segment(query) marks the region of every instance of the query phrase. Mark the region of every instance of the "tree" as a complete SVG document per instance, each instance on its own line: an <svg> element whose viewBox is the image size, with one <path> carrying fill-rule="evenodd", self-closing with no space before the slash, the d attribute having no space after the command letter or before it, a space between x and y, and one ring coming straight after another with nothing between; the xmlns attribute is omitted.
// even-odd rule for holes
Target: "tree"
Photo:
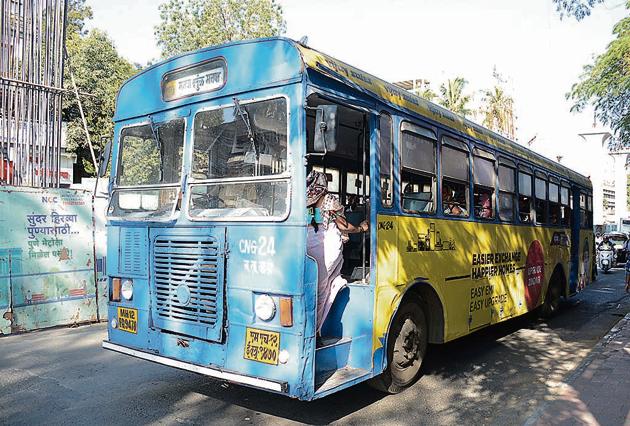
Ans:
<svg viewBox="0 0 630 426"><path fill-rule="evenodd" d="M87 35L87 32L84 28L86 21L92 19L93 15L93 12L90 6L85 5L86 0L67 0L68 7L67 16L66 32L67 38L74 37L78 37Z"/></svg>
<svg viewBox="0 0 630 426"><path fill-rule="evenodd" d="M413 90L410 91L420 97L429 101L433 101L437 96L437 95L432 89L429 82L427 80L423 80L420 85Z"/></svg>
<svg viewBox="0 0 630 426"><path fill-rule="evenodd" d="M553 0L553 2L556 6L556 10L560 15L561 19L565 16L573 16L579 21L590 15L592 8L598 4L603 3L605 0Z"/></svg>
<svg viewBox="0 0 630 426"><path fill-rule="evenodd" d="M137 70L127 61L119 56L113 43L106 33L95 28L85 36L75 33L70 34L67 40L67 47L68 59L66 66L64 79L67 87L71 85L70 71L73 72L79 92L91 94L88 96L81 96L82 105L86 117L87 125L91 140L96 150L101 149L103 145L101 137L111 138L113 134L113 125L112 121L115 108L115 101L117 92L124 81L131 77ZM68 93L64 96L62 118L67 124L67 148L77 154L81 176L95 175L95 173L75 94Z"/></svg>
<svg viewBox="0 0 630 426"><path fill-rule="evenodd" d="M514 138L513 99L508 95L503 87L504 81L500 75L495 69L493 73L496 83L493 88L482 91L482 103L481 112L483 125L490 129L506 136L510 138Z"/></svg>
<svg viewBox="0 0 630 426"><path fill-rule="evenodd" d="M454 79L448 79L446 83L440 86L440 93L438 103L448 109L458 114L465 116L472 112L466 108L471 99L471 95L464 95L463 93L464 89L468 82L463 77L457 77Z"/></svg>
<svg viewBox="0 0 630 426"><path fill-rule="evenodd" d="M593 105L596 118L602 123L611 127L614 133L611 143L613 148L625 148L630 147L630 15L614 25L613 33L616 37L608 46L605 52L594 59L594 63L584 66L584 71L579 82L573 85L566 98L574 101L571 111L580 112L584 110L587 105ZM630 10L630 1L626 1L626 7Z"/></svg>
<svg viewBox="0 0 630 426"><path fill-rule="evenodd" d="M286 26L283 18L281 5L275 4L275 0L169 0L159 6L161 22L155 28L155 34L158 44L162 50L162 56L166 57L212 45L238 40L274 36L283 34Z"/></svg>

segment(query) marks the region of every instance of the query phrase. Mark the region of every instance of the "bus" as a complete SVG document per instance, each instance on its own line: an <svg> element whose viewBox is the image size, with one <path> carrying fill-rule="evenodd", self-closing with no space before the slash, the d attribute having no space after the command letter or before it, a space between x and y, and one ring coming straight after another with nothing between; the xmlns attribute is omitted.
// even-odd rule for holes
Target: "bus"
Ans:
<svg viewBox="0 0 630 426"><path fill-rule="evenodd" d="M590 282L593 262L592 187L589 179L449 111L323 53L284 37L226 43L173 57L140 72L122 85L116 101L114 137L104 156L111 150L106 265L109 282L108 336L101 346L124 354L223 380L306 400L317 399L364 381L386 392L396 393L414 384L430 344L446 343L491 325L534 311L549 316L558 310L560 299L574 295ZM306 203L306 177L312 169L325 173L328 190L344 207L347 220L355 225L367 220L370 231L350 235L343 248L341 275L348 282L337 294L318 336L316 315L318 270L316 260L307 253L307 234L314 215Z"/></svg>

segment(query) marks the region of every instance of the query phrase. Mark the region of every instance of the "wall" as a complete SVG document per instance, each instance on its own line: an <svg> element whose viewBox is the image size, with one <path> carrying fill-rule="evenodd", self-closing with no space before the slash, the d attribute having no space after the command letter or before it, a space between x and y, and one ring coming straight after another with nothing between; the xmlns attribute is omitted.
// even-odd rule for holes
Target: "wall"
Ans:
<svg viewBox="0 0 630 426"><path fill-rule="evenodd" d="M106 313L105 309L98 310L97 293L101 306L107 297L106 286L97 291L95 275L94 220L92 193L80 190L6 187L0 187L0 335L28 331L47 327L72 324L103 319L100 313Z"/></svg>

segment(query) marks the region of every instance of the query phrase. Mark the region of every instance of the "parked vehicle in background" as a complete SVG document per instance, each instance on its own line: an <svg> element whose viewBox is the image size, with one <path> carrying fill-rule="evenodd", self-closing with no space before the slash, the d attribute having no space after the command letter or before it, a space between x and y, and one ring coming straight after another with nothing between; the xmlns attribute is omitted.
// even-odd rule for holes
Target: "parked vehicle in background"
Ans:
<svg viewBox="0 0 630 426"><path fill-rule="evenodd" d="M625 218L627 219L620 219L620 221L618 231L622 233L629 234L630 234L630 218Z"/></svg>
<svg viewBox="0 0 630 426"><path fill-rule="evenodd" d="M627 259L627 254L624 248L625 244L628 239L628 235L624 233L620 232L614 232L605 234L609 239L613 247L614 255L614 263L625 263Z"/></svg>

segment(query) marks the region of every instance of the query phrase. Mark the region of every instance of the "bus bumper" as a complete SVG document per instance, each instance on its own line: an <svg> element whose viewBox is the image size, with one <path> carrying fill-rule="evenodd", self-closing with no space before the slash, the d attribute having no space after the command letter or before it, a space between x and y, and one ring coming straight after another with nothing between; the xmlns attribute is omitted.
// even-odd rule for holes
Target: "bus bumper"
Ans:
<svg viewBox="0 0 630 426"><path fill-rule="evenodd" d="M289 385L285 382L278 382L269 380L216 369L198 365L130 348L109 342L106 340L101 343L103 348L153 362L200 374L214 378L261 389L269 390L280 393L287 393Z"/></svg>

